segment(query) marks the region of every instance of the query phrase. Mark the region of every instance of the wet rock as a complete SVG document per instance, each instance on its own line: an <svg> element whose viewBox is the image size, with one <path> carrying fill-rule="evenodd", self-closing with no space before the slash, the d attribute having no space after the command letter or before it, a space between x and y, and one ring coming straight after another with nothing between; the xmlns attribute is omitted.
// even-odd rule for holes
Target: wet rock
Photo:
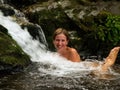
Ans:
<svg viewBox="0 0 120 90"><path fill-rule="evenodd" d="M12 38L13 37L9 36L6 32L7 32L7 28L6 30L3 26L0 26L0 28L3 28L1 29L0 30L0 71L5 71L3 70L7 71L7 70L11 71L19 67L21 68L22 66L22 68L25 67L31 63L30 58L18 45ZM5 32L2 31L4 30Z"/></svg>

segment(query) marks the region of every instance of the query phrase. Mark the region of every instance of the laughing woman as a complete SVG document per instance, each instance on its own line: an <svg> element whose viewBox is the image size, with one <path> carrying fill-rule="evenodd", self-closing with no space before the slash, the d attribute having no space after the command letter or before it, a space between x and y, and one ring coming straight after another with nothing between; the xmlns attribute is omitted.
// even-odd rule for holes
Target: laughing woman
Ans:
<svg viewBox="0 0 120 90"><path fill-rule="evenodd" d="M68 30L66 30L62 28L59 28L54 32L53 37L53 43L57 51L61 56L66 58L66 59L71 61L74 62L81 62L82 61L80 57L80 56L75 48L68 47L68 45L70 38L69 40L69 35L67 31ZM120 46L116 47L115 47L111 50L109 54L103 62L101 69L101 71L107 71L110 66L111 68L112 64L113 66L115 62L119 51L120 50ZM90 65L97 66L100 64L96 65L96 63L94 62Z"/></svg>

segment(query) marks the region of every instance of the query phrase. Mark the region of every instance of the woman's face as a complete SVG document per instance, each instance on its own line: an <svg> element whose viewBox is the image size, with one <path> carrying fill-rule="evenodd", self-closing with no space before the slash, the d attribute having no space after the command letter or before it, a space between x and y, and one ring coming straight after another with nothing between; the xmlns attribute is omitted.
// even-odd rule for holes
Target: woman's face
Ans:
<svg viewBox="0 0 120 90"><path fill-rule="evenodd" d="M68 44L68 41L66 37L63 33L59 34L58 34L53 41L53 43L56 49L58 50L66 48Z"/></svg>

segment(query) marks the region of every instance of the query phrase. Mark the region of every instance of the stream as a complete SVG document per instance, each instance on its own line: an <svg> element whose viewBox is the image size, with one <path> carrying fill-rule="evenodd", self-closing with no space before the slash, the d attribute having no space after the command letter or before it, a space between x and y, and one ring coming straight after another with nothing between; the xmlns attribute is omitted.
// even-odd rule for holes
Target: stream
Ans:
<svg viewBox="0 0 120 90"><path fill-rule="evenodd" d="M12 38L17 41L17 42L26 53L31 56L31 58L32 64L28 66L25 70L17 73L12 73L8 75L1 75L0 80L0 90L120 90L120 66L115 64L113 68L110 68L110 73L101 74L97 75L92 74L93 71L95 70L99 70L100 66L95 68L89 65L91 63L88 61L94 61L91 59L86 60L83 62L78 62L74 63L69 61L64 58L59 56L57 53L49 51L46 50L46 48L43 43L41 43L37 40L33 40L32 36L31 36L27 30L28 29L23 30L11 17L6 17L1 14L3 13L0 13L0 24L7 28L8 31ZM99 63L101 63L101 62L97 60L93 60Z"/></svg>

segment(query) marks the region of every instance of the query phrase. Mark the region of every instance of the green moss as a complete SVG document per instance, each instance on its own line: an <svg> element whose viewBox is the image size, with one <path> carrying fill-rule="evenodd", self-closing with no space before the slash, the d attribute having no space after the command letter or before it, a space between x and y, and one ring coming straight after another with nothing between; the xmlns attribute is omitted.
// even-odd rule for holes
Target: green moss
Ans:
<svg viewBox="0 0 120 90"><path fill-rule="evenodd" d="M16 41L13 40L11 36L8 35L3 33L4 32L0 32L0 62L7 64L12 64L10 65L17 66L15 65L20 66L18 65L23 66L24 66L30 63L30 58L21 48L16 42Z"/></svg>
<svg viewBox="0 0 120 90"><path fill-rule="evenodd" d="M0 62L5 62L3 63L9 64L15 66L24 66L28 64L25 64L29 62L30 61L26 59L25 61L25 58L21 57L19 58L14 56L4 55L6 56L1 56L0 58Z"/></svg>

